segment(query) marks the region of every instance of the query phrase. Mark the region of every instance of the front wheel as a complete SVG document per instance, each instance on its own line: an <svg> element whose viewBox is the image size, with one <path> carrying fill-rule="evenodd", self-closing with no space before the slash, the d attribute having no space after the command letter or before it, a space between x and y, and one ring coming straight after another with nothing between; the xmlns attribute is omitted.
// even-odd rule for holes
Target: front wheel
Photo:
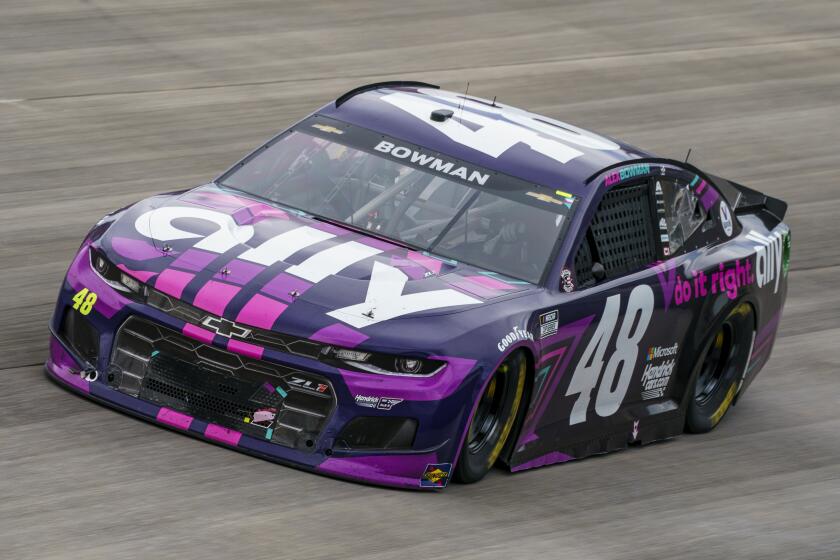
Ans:
<svg viewBox="0 0 840 560"><path fill-rule="evenodd" d="M522 352L515 352L499 366L488 382L480 398L463 444L455 473L456 480L463 483L472 483L482 479L495 463L503 449L519 413L524 391L527 371L527 360Z"/></svg>
<svg viewBox="0 0 840 560"><path fill-rule="evenodd" d="M750 304L742 303L732 310L706 346L698 361L693 388L688 395L691 400L688 407L686 422L686 430L695 433L704 433L713 429L729 409L737 393L749 360L754 334L754 316Z"/></svg>

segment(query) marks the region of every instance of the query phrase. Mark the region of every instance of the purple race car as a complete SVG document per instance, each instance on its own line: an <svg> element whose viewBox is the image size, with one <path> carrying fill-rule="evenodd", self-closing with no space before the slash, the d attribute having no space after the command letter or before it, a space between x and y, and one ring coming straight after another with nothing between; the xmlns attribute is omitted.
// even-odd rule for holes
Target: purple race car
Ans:
<svg viewBox="0 0 840 560"><path fill-rule="evenodd" d="M191 190L155 196L106 216L87 234L66 275L51 324L49 375L84 395L137 416L265 458L331 475L391 486L430 488L479 480L498 461L517 471L713 428L769 359L786 294L790 239L783 202L737 184L556 120L418 82L387 82L355 88L270 140L214 181Z"/></svg>

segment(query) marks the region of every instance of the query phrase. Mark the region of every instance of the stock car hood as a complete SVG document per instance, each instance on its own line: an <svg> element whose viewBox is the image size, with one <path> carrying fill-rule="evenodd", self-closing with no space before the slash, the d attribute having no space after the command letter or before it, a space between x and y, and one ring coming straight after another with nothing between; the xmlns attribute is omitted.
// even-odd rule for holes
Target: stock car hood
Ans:
<svg viewBox="0 0 840 560"><path fill-rule="evenodd" d="M440 259L303 215L210 184L184 193L158 196L140 202L118 215L97 244L120 269L157 290L206 311L239 322L286 333L310 337L326 329L352 339L364 340L374 335L396 338L416 337L416 327L432 327L424 318L458 312L510 297L520 296L538 287L457 262ZM455 321L435 321L435 334L442 338L457 336ZM308 245L300 242L301 227L310 239Z"/></svg>

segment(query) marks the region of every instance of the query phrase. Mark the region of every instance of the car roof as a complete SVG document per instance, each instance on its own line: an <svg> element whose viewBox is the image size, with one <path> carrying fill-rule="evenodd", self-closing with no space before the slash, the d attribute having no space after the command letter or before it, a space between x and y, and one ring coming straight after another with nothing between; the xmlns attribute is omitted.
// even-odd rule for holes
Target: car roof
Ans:
<svg viewBox="0 0 840 560"><path fill-rule="evenodd" d="M595 194L595 184L587 185L587 179L607 167L653 155L625 143L551 118L531 113L497 102L438 89L434 86L423 84L407 85L403 83L374 84L353 90L321 108L317 113L368 129L496 171L587 199ZM431 113L436 110L451 111L453 115L442 121L433 121Z"/></svg>

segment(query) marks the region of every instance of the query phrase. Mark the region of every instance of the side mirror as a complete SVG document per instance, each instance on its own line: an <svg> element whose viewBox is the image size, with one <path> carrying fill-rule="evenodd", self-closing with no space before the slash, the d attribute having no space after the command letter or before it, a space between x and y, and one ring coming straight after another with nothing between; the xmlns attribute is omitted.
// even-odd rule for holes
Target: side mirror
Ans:
<svg viewBox="0 0 840 560"><path fill-rule="evenodd" d="M598 283L606 278L606 274L605 270L603 266L600 262L596 262L592 264L591 272L593 277Z"/></svg>

